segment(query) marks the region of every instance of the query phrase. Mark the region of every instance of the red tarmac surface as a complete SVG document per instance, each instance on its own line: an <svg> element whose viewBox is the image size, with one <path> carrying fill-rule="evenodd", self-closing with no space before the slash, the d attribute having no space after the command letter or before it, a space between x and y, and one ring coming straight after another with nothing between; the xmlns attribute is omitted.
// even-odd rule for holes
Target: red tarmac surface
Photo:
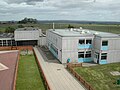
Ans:
<svg viewBox="0 0 120 90"><path fill-rule="evenodd" d="M4 70L0 71L0 90L13 90L14 80L15 76L15 72L17 63L18 59L17 61L18 57L18 51L13 51L15 52L10 52L0 53L0 63L1 63L9 68L9 69ZM1 50L0 52L2 52Z"/></svg>

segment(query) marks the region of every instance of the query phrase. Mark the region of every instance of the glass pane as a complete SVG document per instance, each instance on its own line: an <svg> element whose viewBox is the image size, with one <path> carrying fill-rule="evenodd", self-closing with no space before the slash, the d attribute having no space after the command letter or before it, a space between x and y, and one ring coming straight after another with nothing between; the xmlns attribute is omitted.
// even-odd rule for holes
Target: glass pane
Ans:
<svg viewBox="0 0 120 90"><path fill-rule="evenodd" d="M91 44L92 42L92 40L86 40L86 44Z"/></svg>
<svg viewBox="0 0 120 90"><path fill-rule="evenodd" d="M101 56L107 56L107 53L102 53Z"/></svg>
<svg viewBox="0 0 120 90"><path fill-rule="evenodd" d="M79 44L85 44L85 40L79 40Z"/></svg>

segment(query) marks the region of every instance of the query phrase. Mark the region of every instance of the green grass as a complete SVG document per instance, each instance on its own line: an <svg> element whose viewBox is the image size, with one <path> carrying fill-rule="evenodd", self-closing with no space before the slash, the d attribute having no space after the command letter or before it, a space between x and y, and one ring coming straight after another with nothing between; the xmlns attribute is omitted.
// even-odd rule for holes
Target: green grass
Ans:
<svg viewBox="0 0 120 90"><path fill-rule="evenodd" d="M85 29L90 29L98 31L108 32L120 34L120 25L109 25L95 24L70 24L71 25L75 27L76 28L83 27ZM51 29L52 27L52 23L40 23L38 24L22 24L23 26L27 27L28 26L32 26L37 27L41 29L45 32L47 29ZM10 27L17 28L19 27L17 26L21 24L6 24L4 25L5 24L2 25L1 23L0 28L0 32L4 32L6 28L10 26ZM55 26L56 29L62 29L67 28L69 24L68 24L64 23L59 24L61 23L56 23Z"/></svg>
<svg viewBox="0 0 120 90"><path fill-rule="evenodd" d="M35 60L34 55L29 56L31 55L28 55L24 56L20 56L19 64L18 69L18 73L16 86L16 90L45 90L45 88L41 77L36 63Z"/></svg>
<svg viewBox="0 0 120 90"><path fill-rule="evenodd" d="M120 76L113 76L109 73L112 71L119 71L120 73L120 63L115 63L113 64L101 65L90 67L81 67L75 68L75 71L83 77L95 90L120 90L120 84L119 87L117 84L116 86L116 81L119 77L120 79Z"/></svg>

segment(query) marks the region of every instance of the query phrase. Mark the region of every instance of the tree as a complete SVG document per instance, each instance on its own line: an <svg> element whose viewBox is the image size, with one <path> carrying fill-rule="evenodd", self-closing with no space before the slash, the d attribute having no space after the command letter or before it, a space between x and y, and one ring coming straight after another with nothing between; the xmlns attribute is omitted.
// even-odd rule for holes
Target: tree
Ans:
<svg viewBox="0 0 120 90"><path fill-rule="evenodd" d="M14 33L15 29L16 28L11 27L7 27L5 30L5 33Z"/></svg>
<svg viewBox="0 0 120 90"><path fill-rule="evenodd" d="M24 19L18 22L18 23L22 24L33 23L37 23L37 19L29 18L24 18Z"/></svg>
<svg viewBox="0 0 120 90"><path fill-rule="evenodd" d="M74 26L71 26L69 23L68 28L74 28Z"/></svg>
<svg viewBox="0 0 120 90"><path fill-rule="evenodd" d="M22 25L18 25L18 28L24 28L24 26Z"/></svg>

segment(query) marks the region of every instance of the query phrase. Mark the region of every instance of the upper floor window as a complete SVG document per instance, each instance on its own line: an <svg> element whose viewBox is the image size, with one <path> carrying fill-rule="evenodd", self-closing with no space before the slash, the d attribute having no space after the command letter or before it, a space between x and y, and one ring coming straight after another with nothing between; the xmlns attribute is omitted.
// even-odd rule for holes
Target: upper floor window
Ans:
<svg viewBox="0 0 120 90"><path fill-rule="evenodd" d="M85 40L79 40L79 44L85 44Z"/></svg>
<svg viewBox="0 0 120 90"><path fill-rule="evenodd" d="M108 41L102 41L102 46L108 46Z"/></svg>
<svg viewBox="0 0 120 90"><path fill-rule="evenodd" d="M86 40L86 44L92 44L92 40Z"/></svg>

